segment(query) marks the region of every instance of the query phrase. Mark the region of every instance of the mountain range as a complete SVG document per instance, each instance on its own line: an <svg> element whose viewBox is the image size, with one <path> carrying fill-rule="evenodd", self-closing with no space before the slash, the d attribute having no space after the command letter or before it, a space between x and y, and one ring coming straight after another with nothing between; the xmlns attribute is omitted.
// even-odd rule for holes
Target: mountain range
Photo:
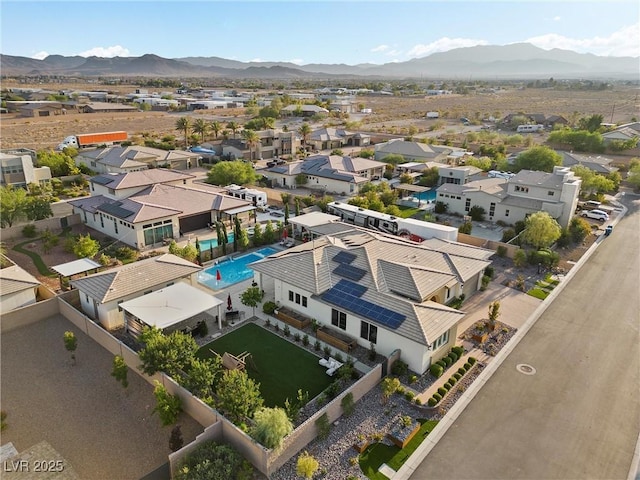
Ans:
<svg viewBox="0 0 640 480"><path fill-rule="evenodd" d="M527 79L536 78L627 79L638 80L640 69L640 57L605 57L559 49L545 50L526 43L520 43L501 46L479 46L456 49L402 62L395 62L378 65L374 64L313 64L299 65L287 62L243 62L216 57L187 57L170 59L147 53L139 57L115 57L111 58L51 55L43 60L0 54L0 67L3 76L23 76L46 75L75 76L138 76L200 78L213 77L223 78L310 79L349 77L450 79Z"/></svg>

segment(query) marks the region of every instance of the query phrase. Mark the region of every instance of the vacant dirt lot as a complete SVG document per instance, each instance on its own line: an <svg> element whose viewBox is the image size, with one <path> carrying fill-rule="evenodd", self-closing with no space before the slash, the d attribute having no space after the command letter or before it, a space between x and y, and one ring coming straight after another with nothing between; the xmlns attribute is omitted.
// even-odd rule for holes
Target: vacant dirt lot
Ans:
<svg viewBox="0 0 640 480"><path fill-rule="evenodd" d="M612 90L600 91L565 91L546 89L505 90L494 93L429 97L388 97L366 96L357 98L357 103L373 110L374 114L362 117L362 130L371 129L377 131L384 127L413 125L421 131L427 130L436 121L424 119L426 111L437 110L445 120L459 125L459 117L480 118L488 116L500 117L510 113L524 112L562 115L566 117L601 114L607 122L626 122L638 114L640 107L637 88L616 87ZM37 118L21 118L13 114L2 116L2 149L19 147L36 149L53 148L66 136L75 134L117 130L126 130L134 141L141 140L142 134L150 134L157 137L168 134L180 137L182 132L176 130L175 125L178 118L185 115L208 120L235 121L243 124L248 118L241 109L169 113L161 112L145 112L97 114L71 114ZM55 88L103 89L108 88L91 84L75 85L56 85ZM132 92L135 86L118 87L118 93ZM42 88L44 85L19 85L24 88ZM15 85L2 85L7 88ZM53 88L45 84L45 88Z"/></svg>

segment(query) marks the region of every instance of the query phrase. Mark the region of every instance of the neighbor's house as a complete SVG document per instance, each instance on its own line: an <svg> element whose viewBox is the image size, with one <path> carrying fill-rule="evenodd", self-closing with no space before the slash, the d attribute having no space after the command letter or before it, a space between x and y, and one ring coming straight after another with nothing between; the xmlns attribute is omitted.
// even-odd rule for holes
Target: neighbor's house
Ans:
<svg viewBox="0 0 640 480"><path fill-rule="evenodd" d="M540 211L546 211L563 227L568 227L576 208L581 184L581 180L567 167L555 166L553 173L525 170L521 171L509 179L501 178L489 178L468 183L464 185L444 184L437 188L437 200L448 205L448 212L467 215L473 206L479 206L485 209L487 219L494 222L501 221L511 224L525 219L528 215Z"/></svg>
<svg viewBox="0 0 640 480"><path fill-rule="evenodd" d="M222 193L222 189L204 184L187 184L193 177L189 175L164 169L154 169L124 174L100 175L90 180L91 196L70 201L74 212L79 214L86 225L133 247L139 249L165 243L193 231L207 228L218 220L230 223L235 216L239 216L241 221L248 221L250 214L255 208L249 201L234 198Z"/></svg>
<svg viewBox="0 0 640 480"><path fill-rule="evenodd" d="M192 286L197 286L197 273L202 269L198 265L171 254L164 254L76 279L70 281L71 285L79 291L82 310L87 316L103 325L107 329L115 329L124 326L124 316L118 304L164 288L179 282L184 282Z"/></svg>
<svg viewBox="0 0 640 480"><path fill-rule="evenodd" d="M607 175L618 170L618 168L610 166L614 159L601 156L597 156L578 154L571 152L558 152L562 157L562 165L566 167L582 166L602 175Z"/></svg>
<svg viewBox="0 0 640 480"><path fill-rule="evenodd" d="M176 150L167 151L150 147L136 146L113 146L87 151L80 151L75 160L76 165L84 164L92 170L98 173L125 173L143 170L150 168L164 167L176 170L186 170L199 165L199 154L186 151Z"/></svg>
<svg viewBox="0 0 640 480"><path fill-rule="evenodd" d="M36 152L26 149L5 149L0 152L0 166L1 170L0 183L3 186L10 186L26 188L31 183L42 185L49 183L52 177L50 168L46 166L40 167L34 167L34 162L36 159Z"/></svg>
<svg viewBox="0 0 640 480"><path fill-rule="evenodd" d="M306 144L315 150L329 150L338 149L346 147L360 147L370 145L371 140L370 135L361 133L350 132L344 129L328 128L323 128L314 131L309 135Z"/></svg>
<svg viewBox="0 0 640 480"><path fill-rule="evenodd" d="M626 124L620 125L613 130L602 134L603 140L606 144L613 141L620 141L624 142L633 140L637 141L640 140L640 122L633 122Z"/></svg>
<svg viewBox="0 0 640 480"><path fill-rule="evenodd" d="M438 185L447 184L463 185L475 180L479 180L483 178L483 170L474 166L439 166L438 169L439 176Z"/></svg>
<svg viewBox="0 0 640 480"><path fill-rule="evenodd" d="M310 117L316 115L328 115L329 111L322 107L316 105L308 104L296 105L298 104L292 104L294 105L289 105L281 110L281 115L286 116L295 116L297 115L305 117Z"/></svg>
<svg viewBox="0 0 640 480"><path fill-rule="evenodd" d="M222 156L232 159L241 159L251 161L276 158L276 157L295 154L301 144L300 137L295 131L260 130L256 132L260 140L260 144L255 146L250 149L248 143L243 139L227 139L222 141Z"/></svg>
<svg viewBox="0 0 640 480"><path fill-rule="evenodd" d="M465 149L456 147L429 144L418 142L406 141L402 139L394 139L389 141L375 146L375 160L382 161L386 157L390 155L400 155L408 162L435 162L443 164L457 164L464 161L464 157L473 154Z"/></svg>
<svg viewBox="0 0 640 480"><path fill-rule="evenodd" d="M17 265L13 265L0 269L0 315L12 310L32 304L37 302L37 298L38 290L40 283L36 278Z"/></svg>
<svg viewBox="0 0 640 480"><path fill-rule="evenodd" d="M489 264L492 251L450 242L426 242L420 245L392 236L354 229L319 238L251 264L257 282L263 288L275 292L274 302L280 306L317 321L325 335L341 338L343 342L369 349L372 345L378 353L388 356L398 349L410 369L420 374L426 371L432 363L447 354L456 341L458 324L464 317L465 313L445 305L463 292L468 297L480 288L482 274Z"/></svg>
<svg viewBox="0 0 640 480"><path fill-rule="evenodd" d="M138 108L134 106L126 105L120 103L104 102L91 102L83 104L77 105L78 111L84 113L105 113L128 112L137 112Z"/></svg>
<svg viewBox="0 0 640 480"><path fill-rule="evenodd" d="M361 186L373 180L379 180L383 176L385 164L380 162L363 158L354 158L346 156L332 155L313 155L304 160L271 167L261 171L274 185L289 188L295 188L299 178L305 178L305 187L322 191L348 195L358 193Z"/></svg>

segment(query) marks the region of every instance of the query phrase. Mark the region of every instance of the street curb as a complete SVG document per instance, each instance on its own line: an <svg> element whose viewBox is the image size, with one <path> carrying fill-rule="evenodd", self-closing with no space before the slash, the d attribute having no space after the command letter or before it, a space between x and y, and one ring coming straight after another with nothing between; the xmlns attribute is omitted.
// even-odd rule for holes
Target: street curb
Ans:
<svg viewBox="0 0 640 480"><path fill-rule="evenodd" d="M592 255L600 244L606 237L602 233L569 272L560 283L536 309L506 345L486 367L432 431L390 480L407 480L421 464L443 436L486 383L533 326L555 299L564 289L569 282ZM639 439L629 475L629 480L633 480L637 466L640 461L640 437ZM622 204L622 213L610 224L615 226L626 214L628 209Z"/></svg>

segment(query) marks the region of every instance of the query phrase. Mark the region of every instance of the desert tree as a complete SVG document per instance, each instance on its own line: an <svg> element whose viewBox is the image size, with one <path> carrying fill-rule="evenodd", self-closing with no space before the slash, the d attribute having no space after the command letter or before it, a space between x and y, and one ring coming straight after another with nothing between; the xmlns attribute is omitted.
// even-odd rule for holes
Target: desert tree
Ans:
<svg viewBox="0 0 640 480"><path fill-rule="evenodd" d="M175 124L175 129L184 133L184 138L185 148L188 148L188 141L189 133L191 129L191 120L187 117L180 117Z"/></svg>
<svg viewBox="0 0 640 480"><path fill-rule="evenodd" d="M69 331L65 331L63 338L64 344L67 351L71 352L71 358L74 366L76 362L75 352L77 347L77 338L74 333L75 332Z"/></svg>

